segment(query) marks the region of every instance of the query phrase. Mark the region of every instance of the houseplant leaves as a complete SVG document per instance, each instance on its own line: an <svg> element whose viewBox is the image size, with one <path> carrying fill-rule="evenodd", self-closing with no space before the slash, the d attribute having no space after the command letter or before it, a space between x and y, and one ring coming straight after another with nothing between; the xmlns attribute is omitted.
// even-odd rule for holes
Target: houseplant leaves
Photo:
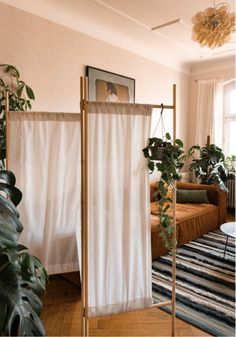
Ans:
<svg viewBox="0 0 236 337"><path fill-rule="evenodd" d="M154 137L149 139L148 145L143 150L144 157L148 160L148 167L151 173L156 170L161 173L160 179L157 185L157 189L154 196L158 205L159 213L158 215L160 223L162 227L160 235L164 242L166 248L173 250L176 246L176 242L173 238L173 221L172 217L168 211L170 207L169 203L173 200L168 195L170 189L174 186L175 181L180 180L181 177L180 172L184 164L183 147L183 142L179 139L172 140L170 134L166 133L164 139Z"/></svg>
<svg viewBox="0 0 236 337"><path fill-rule="evenodd" d="M42 307L40 296L44 293L46 283L48 278L47 273L40 260L36 257L29 254L26 247L17 243L23 228L19 218L19 213L15 206L20 202L22 194L15 186L15 176L11 171L0 170L0 179L6 182L0 182L0 191L4 192L7 196L0 195L0 299L0 333L9 336L41 336L45 335L44 329L39 317Z"/></svg>
<svg viewBox="0 0 236 337"><path fill-rule="evenodd" d="M6 167L5 166L6 150L6 126L5 103L5 98L6 92L8 93L9 111L23 111L31 109L31 101L35 99L34 93L31 87L24 82L25 81L20 80L20 74L16 67L12 65L8 64L0 64L0 162L2 168Z"/></svg>

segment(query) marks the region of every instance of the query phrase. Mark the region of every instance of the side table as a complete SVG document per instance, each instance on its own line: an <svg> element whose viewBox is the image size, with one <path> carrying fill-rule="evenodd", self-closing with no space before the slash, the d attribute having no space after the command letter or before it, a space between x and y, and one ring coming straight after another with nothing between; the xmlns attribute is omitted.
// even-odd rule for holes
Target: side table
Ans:
<svg viewBox="0 0 236 337"><path fill-rule="evenodd" d="M221 231L226 234L226 240L224 252L223 258L224 260L226 252L228 241L228 237L231 236L229 237L234 237L235 239L236 235L235 229L236 225L236 222L229 222L222 224L220 227Z"/></svg>

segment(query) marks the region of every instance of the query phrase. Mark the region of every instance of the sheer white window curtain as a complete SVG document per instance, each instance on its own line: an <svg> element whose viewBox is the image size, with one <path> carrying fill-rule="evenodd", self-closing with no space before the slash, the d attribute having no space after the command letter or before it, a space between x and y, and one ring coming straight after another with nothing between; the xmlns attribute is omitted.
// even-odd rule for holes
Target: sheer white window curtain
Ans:
<svg viewBox="0 0 236 337"><path fill-rule="evenodd" d="M23 193L23 198L19 206L20 218L24 227L21 237L21 243L27 246L32 254L36 255L42 260L50 274L74 271L79 269L76 239L76 231L80 226L80 205L81 201L80 191L81 187L80 166L80 115L67 113L10 112L10 167L16 176L16 184Z"/></svg>
<svg viewBox="0 0 236 337"><path fill-rule="evenodd" d="M210 135L211 143L215 143L217 146L222 147L223 121L223 84L222 80L210 79L212 80L199 80L197 87L197 111L196 134L196 144L203 146L205 145L207 140L207 136Z"/></svg>
<svg viewBox="0 0 236 337"><path fill-rule="evenodd" d="M152 303L151 278L151 240L149 198L149 175L142 151L150 135L151 107L128 104L118 104L88 103L89 142L88 147L89 172L89 189L88 204L89 208L88 249L88 296L89 316L96 316L135 310L149 307Z"/></svg>

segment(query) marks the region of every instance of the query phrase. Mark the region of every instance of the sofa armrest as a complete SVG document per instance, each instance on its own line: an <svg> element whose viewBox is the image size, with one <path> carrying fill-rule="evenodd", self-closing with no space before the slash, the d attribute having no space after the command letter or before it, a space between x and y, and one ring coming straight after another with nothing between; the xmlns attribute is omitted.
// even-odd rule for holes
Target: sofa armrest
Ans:
<svg viewBox="0 0 236 337"><path fill-rule="evenodd" d="M207 190L208 200L209 198L210 203L216 205L218 208L218 219L219 225L225 222L227 213L227 193L223 191L216 185L211 185L201 184L182 182L177 182L176 186L177 186L178 189L192 190L196 189L197 190Z"/></svg>

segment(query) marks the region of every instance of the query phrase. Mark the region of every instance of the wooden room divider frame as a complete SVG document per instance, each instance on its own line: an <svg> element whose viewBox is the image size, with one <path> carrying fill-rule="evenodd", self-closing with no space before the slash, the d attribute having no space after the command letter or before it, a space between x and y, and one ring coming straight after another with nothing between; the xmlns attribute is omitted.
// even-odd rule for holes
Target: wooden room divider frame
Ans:
<svg viewBox="0 0 236 337"><path fill-rule="evenodd" d="M81 213L81 287L81 336L89 336L88 298L88 267L89 263L88 258L88 180L88 175L87 171L88 165L88 155L87 157L88 150L87 148L89 132L88 127L87 109L88 101L88 77L80 77L80 98L81 120L81 174L82 178L81 187L81 202L82 206ZM172 322L171 332L172 336L175 336L175 330L176 300L175 296L176 288L176 248L172 252L172 300L154 304L151 307L159 307L166 306L171 304L172 308ZM173 139L175 142L176 136L176 86L174 83L173 88L173 105L153 104L149 104L153 108L161 108L173 110ZM173 191L173 236L176 241L176 184L174 184Z"/></svg>
<svg viewBox="0 0 236 337"><path fill-rule="evenodd" d="M89 265L88 256L88 180L88 176L87 172L88 164L87 148L89 131L88 128L87 107L88 101L88 81L87 77L80 77L80 99L81 121L81 178L82 176L81 185L81 261L81 336L89 336L88 300L88 263ZM171 304L172 308L171 332L172 336L175 336L175 324L176 300L175 296L176 290L176 248L172 252L172 297L171 301L160 302L152 305L152 307L159 307L166 306ZM10 165L10 134L9 111L9 104L8 93L6 93L5 99L6 133L6 168L9 169ZM173 140L176 140L176 86L174 83L173 88L173 105L153 104L149 104L153 109L155 108L162 109L160 108L168 109L173 111ZM176 241L176 186L174 183L173 190L173 236Z"/></svg>

